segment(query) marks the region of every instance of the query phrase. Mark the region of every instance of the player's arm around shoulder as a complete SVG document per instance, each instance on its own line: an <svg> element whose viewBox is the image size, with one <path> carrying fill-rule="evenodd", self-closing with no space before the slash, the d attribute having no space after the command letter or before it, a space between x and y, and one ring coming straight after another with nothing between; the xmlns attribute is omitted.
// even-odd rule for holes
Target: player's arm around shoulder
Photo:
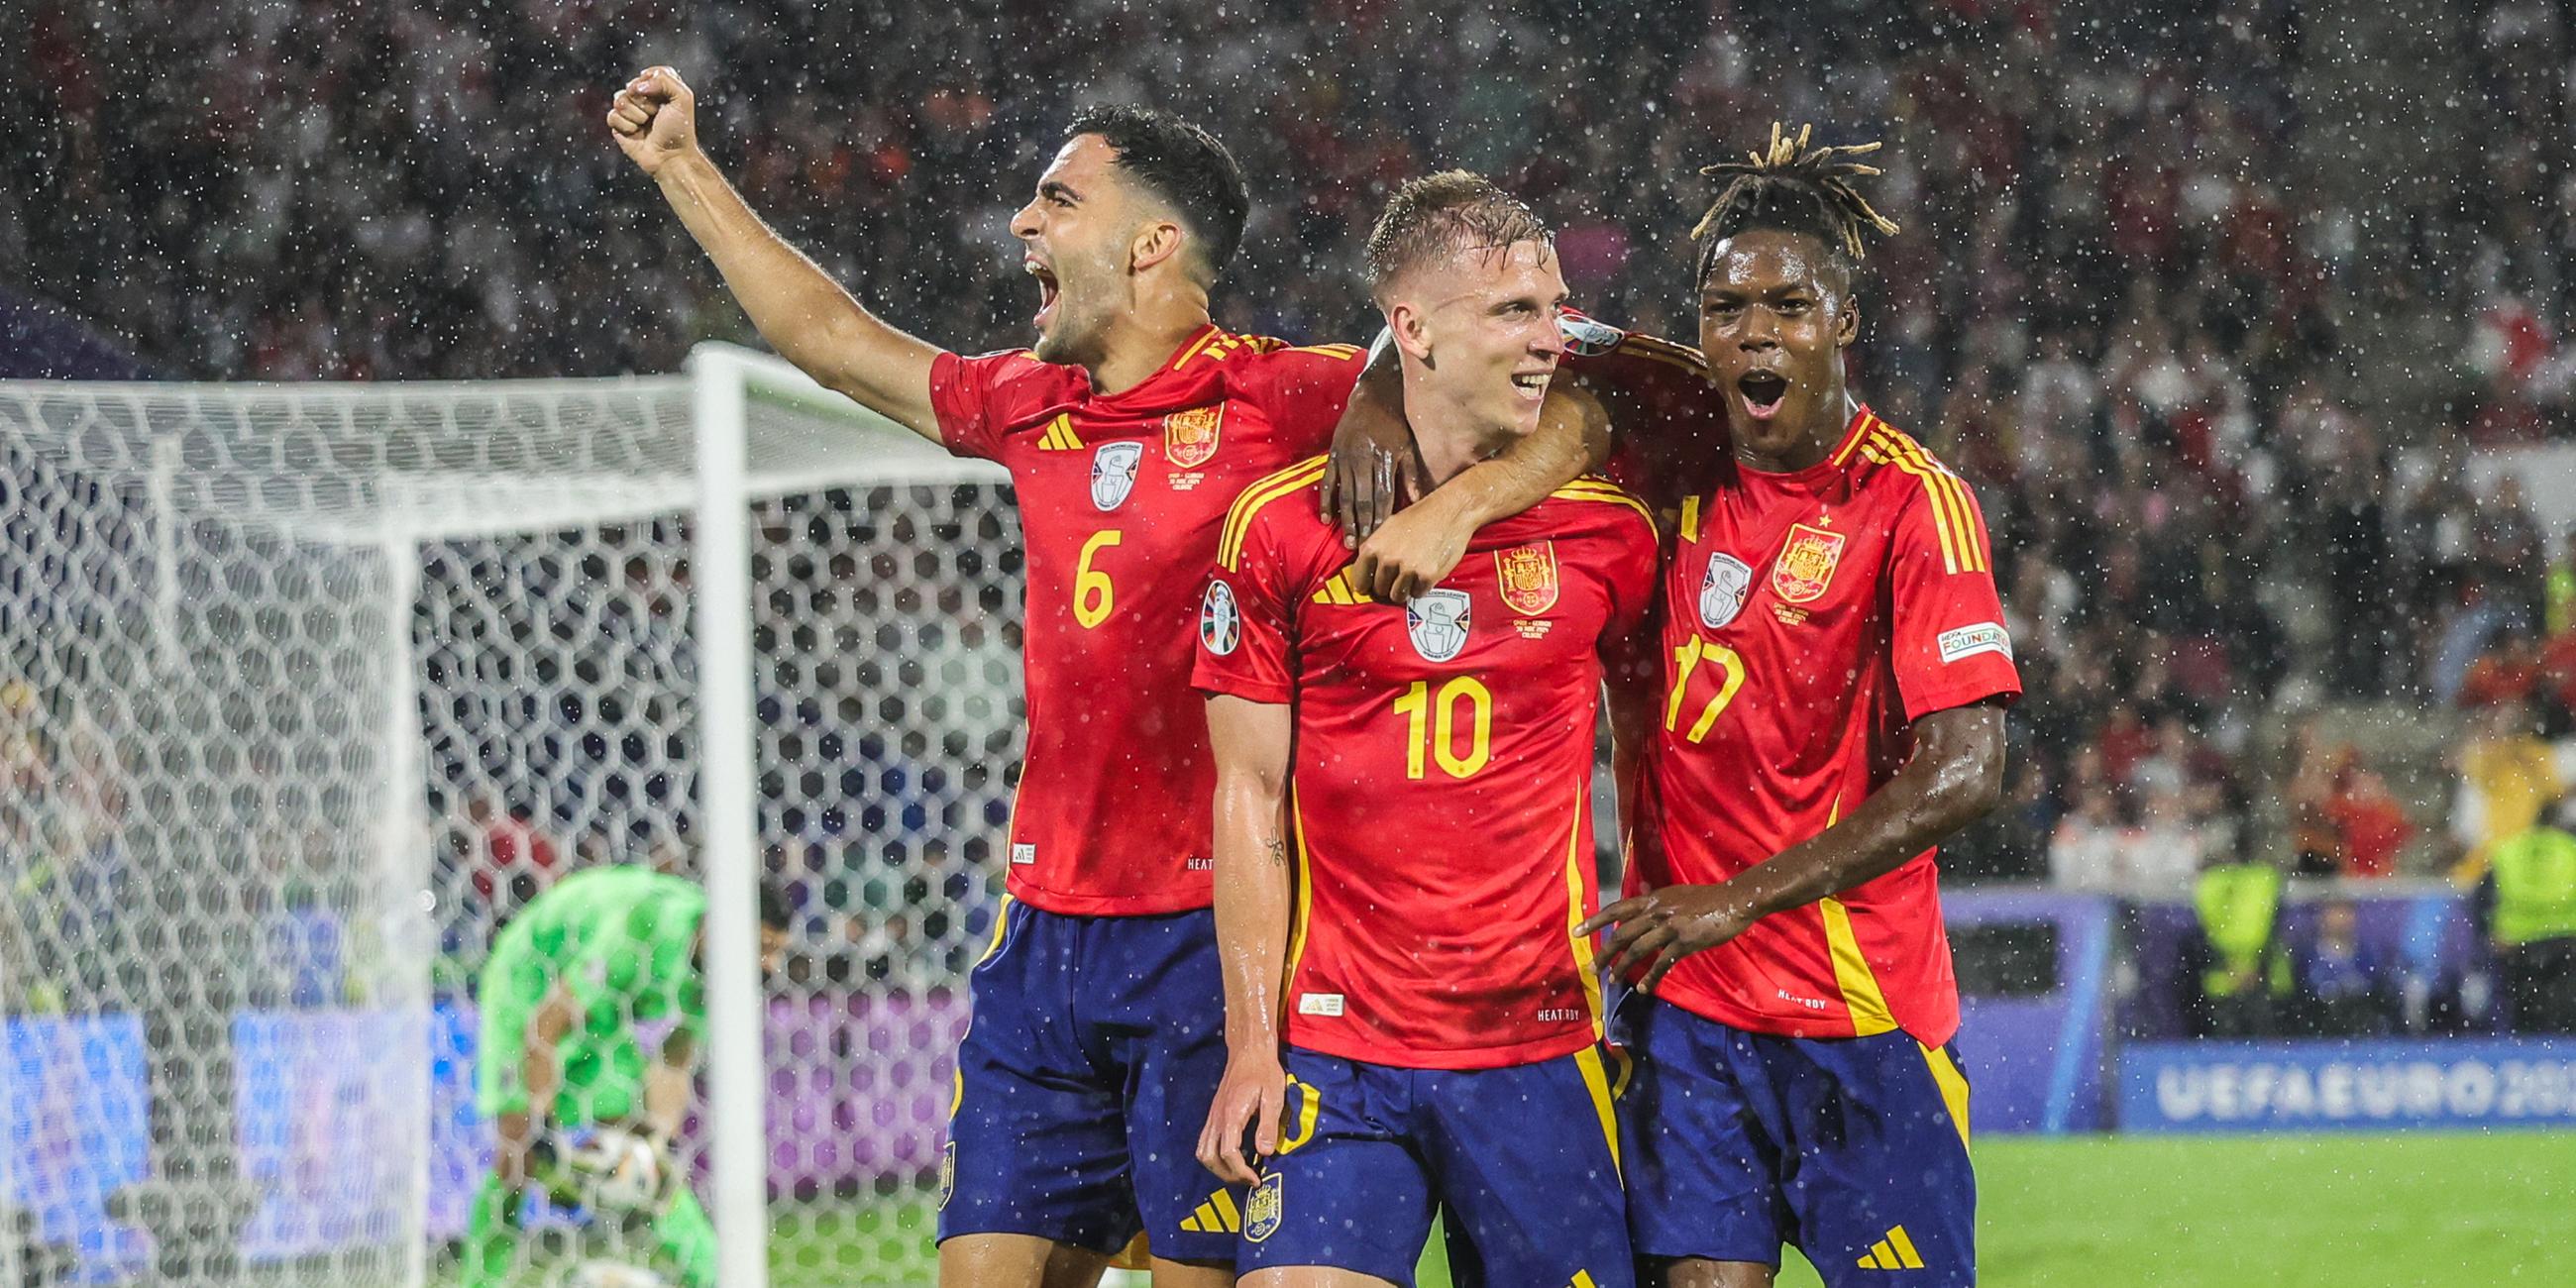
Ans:
<svg viewBox="0 0 2576 1288"><path fill-rule="evenodd" d="M698 145L694 93L670 66L647 68L619 90L605 120L619 148L650 178L710 258L762 336L783 356L822 384L937 442L942 439L932 395L933 368L942 351L875 318L823 270L777 235L753 212Z"/></svg>

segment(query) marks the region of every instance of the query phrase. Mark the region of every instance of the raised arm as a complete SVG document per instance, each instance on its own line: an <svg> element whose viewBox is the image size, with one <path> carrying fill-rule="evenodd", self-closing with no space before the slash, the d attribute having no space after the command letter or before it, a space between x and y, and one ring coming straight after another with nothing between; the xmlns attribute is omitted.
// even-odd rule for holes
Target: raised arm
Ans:
<svg viewBox="0 0 2576 1288"><path fill-rule="evenodd" d="M1992 810L2001 799L2005 759L2004 710L1999 701L1990 700L1927 714L1914 723L1915 753L1890 781L1833 826L1718 885L1672 885L1607 906L1581 927L1582 934L1616 923L1608 944L1613 972L1623 973L1633 963L1649 965L1640 986L1650 991L1681 958L1728 941L1762 917L1815 902L1883 875Z"/></svg>
<svg viewBox="0 0 2576 1288"><path fill-rule="evenodd" d="M1289 867L1285 801L1293 729L1290 706L1213 694L1207 704L1216 771L1214 859L1215 919L1226 1004L1227 1071L1213 1102L1197 1148L1198 1159L1222 1180L1257 1183L1256 1162L1276 1151L1286 1078L1281 1061L1281 1011L1294 875ZM1254 1129L1255 1158L1245 1158L1242 1144L1247 1126Z"/></svg>
<svg viewBox="0 0 2576 1288"><path fill-rule="evenodd" d="M780 238L751 210L697 145L693 94L673 69L659 65L644 71L619 91L607 120L618 145L660 188L666 200L711 259L759 332L779 353L827 388L838 391L934 441L941 439L930 395L930 369L940 350L877 319L815 264Z"/></svg>

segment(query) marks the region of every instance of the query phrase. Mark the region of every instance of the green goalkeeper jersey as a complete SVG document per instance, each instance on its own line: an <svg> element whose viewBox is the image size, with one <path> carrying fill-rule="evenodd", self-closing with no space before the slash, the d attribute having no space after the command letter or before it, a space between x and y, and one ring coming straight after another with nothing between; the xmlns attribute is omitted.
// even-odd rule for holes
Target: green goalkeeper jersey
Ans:
<svg viewBox="0 0 2576 1288"><path fill-rule="evenodd" d="M611 867L572 875L529 903L501 935L482 977L478 1101L486 1115L522 1110L526 1097L517 1077L529 1018L556 982L568 989L579 1019L557 1047L564 1078L550 1115L558 1123L592 1123L626 1118L640 1112L646 1061L640 1029L668 1022L697 1040L704 1028L703 978L694 953L705 910L704 892L688 881L633 867Z"/></svg>

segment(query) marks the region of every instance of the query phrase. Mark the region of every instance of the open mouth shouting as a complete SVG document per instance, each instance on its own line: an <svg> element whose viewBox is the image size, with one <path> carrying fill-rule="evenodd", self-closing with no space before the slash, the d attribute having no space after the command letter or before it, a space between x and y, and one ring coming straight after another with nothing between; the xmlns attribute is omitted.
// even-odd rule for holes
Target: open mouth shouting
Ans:
<svg viewBox="0 0 2576 1288"><path fill-rule="evenodd" d="M1739 398L1746 415L1755 422L1768 422L1776 416L1789 390L1789 381L1776 371L1755 370L1742 375L1736 382Z"/></svg>
<svg viewBox="0 0 2576 1288"><path fill-rule="evenodd" d="M1515 373L1511 378L1517 394L1532 402L1543 400L1552 376L1552 370L1538 370Z"/></svg>
<svg viewBox="0 0 2576 1288"><path fill-rule="evenodd" d="M1035 326L1042 332L1051 320L1061 296L1058 281L1052 269L1033 258L1024 259L1024 270L1038 281L1041 294L1040 306L1032 320Z"/></svg>

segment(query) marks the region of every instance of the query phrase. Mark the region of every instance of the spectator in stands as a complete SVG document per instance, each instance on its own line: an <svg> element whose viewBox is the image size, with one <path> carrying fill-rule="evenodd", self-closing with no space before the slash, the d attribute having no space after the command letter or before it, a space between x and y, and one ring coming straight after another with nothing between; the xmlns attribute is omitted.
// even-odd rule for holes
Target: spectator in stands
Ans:
<svg viewBox="0 0 2576 1288"><path fill-rule="evenodd" d="M2453 869L2454 880L2466 886L2485 874L2494 846L2533 827L2562 795L2565 783L2558 753L2537 735L2529 705L2509 700L2473 712L2469 735L2455 755L2459 777L2451 820L2451 836L2464 853Z"/></svg>
<svg viewBox="0 0 2576 1288"><path fill-rule="evenodd" d="M2476 900L2493 950L2516 1033L2576 1035L2576 837L2554 826L2540 824L2507 838L2491 848L2491 866L2478 888Z"/></svg>
<svg viewBox="0 0 2576 1288"><path fill-rule="evenodd" d="M2390 1031L2394 1013L2394 996L2380 955L2360 938L2358 913L2351 900L2338 898L2320 904L2312 938L2292 950L2293 970L2296 982L2295 1028L2314 1036L2343 1037L2378 1035Z"/></svg>
<svg viewBox="0 0 2576 1288"><path fill-rule="evenodd" d="M2200 874L2192 896L2199 934L2185 955L2185 962L2197 968L2198 994L2193 1019L2194 1035L2208 1037L2263 1037L2276 1031L2280 1008L2293 989L2292 965L2280 935L2283 877L2277 866L2218 851Z"/></svg>
<svg viewBox="0 0 2576 1288"><path fill-rule="evenodd" d="M2545 577L2543 622L2546 635L2553 641L2576 634L2576 526L2571 526L2561 546L2559 557L2550 563Z"/></svg>
<svg viewBox="0 0 2576 1288"><path fill-rule="evenodd" d="M2323 808L2334 829L2333 873L2352 878L2380 878L2395 875L2400 854L2418 831L2384 778L2377 771L2359 763L2357 757L2342 768L2333 791Z"/></svg>

